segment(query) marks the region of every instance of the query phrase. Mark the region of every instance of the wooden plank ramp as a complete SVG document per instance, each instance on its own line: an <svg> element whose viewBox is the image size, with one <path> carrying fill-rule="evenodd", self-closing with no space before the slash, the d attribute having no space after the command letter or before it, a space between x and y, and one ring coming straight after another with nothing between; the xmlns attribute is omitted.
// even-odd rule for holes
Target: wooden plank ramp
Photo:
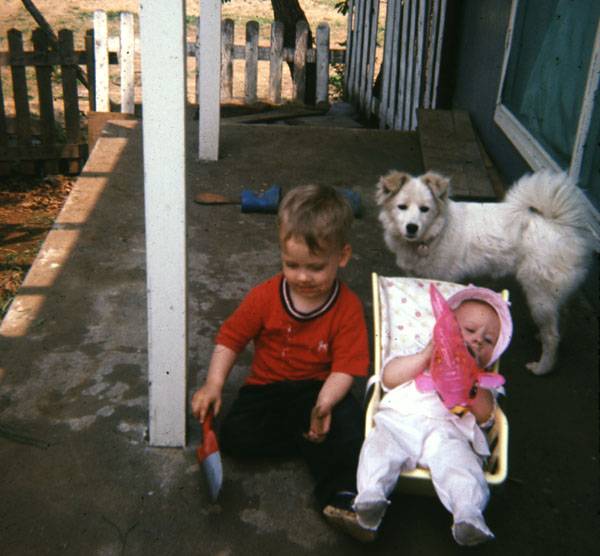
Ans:
<svg viewBox="0 0 600 556"><path fill-rule="evenodd" d="M450 196L454 199L480 201L497 201L497 193L488 173L480 147L467 110L458 109L450 110L437 110L417 109L418 124L417 128L425 171L436 171L450 178Z"/></svg>

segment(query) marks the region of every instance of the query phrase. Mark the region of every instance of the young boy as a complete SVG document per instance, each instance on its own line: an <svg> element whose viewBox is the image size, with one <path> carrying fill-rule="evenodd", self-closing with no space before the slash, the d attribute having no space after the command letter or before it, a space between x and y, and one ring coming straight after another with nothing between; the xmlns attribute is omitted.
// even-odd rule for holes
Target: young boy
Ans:
<svg viewBox="0 0 600 556"><path fill-rule="evenodd" d="M337 277L337 269L346 266L350 258L349 232L353 222L353 212L347 200L333 188L322 186L304 186L292 190L283 200L278 213L278 228L283 268L282 273L253 288L239 307L224 323L218 333L205 384L194 395L191 403L194 416L202 422L212 405L216 416L221 408L223 387L238 355L250 341L254 341L254 354L250 373L220 428L220 447L224 453L239 456L279 456L296 455L305 459L316 481L315 492L317 503L326 516L331 508L353 499L356 488L356 468L363 438L363 412L350 391L354 376L366 376L369 362L367 333L361 302Z"/></svg>
<svg viewBox="0 0 600 556"><path fill-rule="evenodd" d="M462 417L446 408L435 391L421 392L416 387L414 378L429 368L434 350L433 341L429 341L421 351L393 355L383 362L382 385L386 393L374 418L375 426L366 437L361 453L357 476L358 494L354 502L355 515L345 513L346 527L349 533L364 536L363 529L375 532L379 526L389 503L387 498L393 490L400 473L413 470L417 466L429 469L434 487L441 501L454 517L453 536L460 545L475 545L494 537L484 521L482 513L489 498L489 490L482 467L482 458L490 454L486 439L481 428L492 425L495 406L495 397L491 390L479 387L469 411ZM512 322L507 304L498 294L488 289L470 286L456 293L447 300L460 326L462 337L482 368L486 368L494 362L508 346L512 333Z"/></svg>

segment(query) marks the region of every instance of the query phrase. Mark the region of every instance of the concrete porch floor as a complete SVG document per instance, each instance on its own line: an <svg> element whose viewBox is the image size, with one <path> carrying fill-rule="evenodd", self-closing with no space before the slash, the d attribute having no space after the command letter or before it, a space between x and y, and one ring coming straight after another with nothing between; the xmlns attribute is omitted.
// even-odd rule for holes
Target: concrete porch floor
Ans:
<svg viewBox="0 0 600 556"><path fill-rule="evenodd" d="M418 498L395 494L377 541L367 547L329 527L315 509L311 480L303 464L295 461L240 461L224 457L224 484L217 504L210 503L194 454L202 429L190 418L187 448L152 448L147 443L148 406L142 152L140 122L109 122L0 329L0 367L6 372L0 383L0 553L5 554L143 555L345 554L464 554L450 536L451 517L436 498ZM261 190L279 182L283 190L305 183L326 183L355 190L361 195L365 215L355 223L353 259L341 277L361 296L371 332L370 272L397 276L394 259L384 246L373 195L377 177L393 168L419 173L422 169L418 140L413 133L294 126L223 124L219 162L196 162L195 124L190 122L188 134L189 234L189 391L203 381L217 328L252 286L280 270L274 215L242 214L239 206L198 206L191 201L201 191L237 198L243 188ZM571 300L556 372L544 378L532 377L523 365L539 355L535 331L518 286L510 279L495 283L478 280L478 284L511 289L515 336L501 363L508 395L502 402L509 421L509 479L493 491L485 517L497 539L470 552L474 554L588 555L598 551L599 500L598 451L598 299L580 292ZM245 353L234 370L226 390L226 406L231 402L244 378L250 355ZM597 274L592 274L588 291L597 292ZM362 397L363 380L354 389Z"/></svg>

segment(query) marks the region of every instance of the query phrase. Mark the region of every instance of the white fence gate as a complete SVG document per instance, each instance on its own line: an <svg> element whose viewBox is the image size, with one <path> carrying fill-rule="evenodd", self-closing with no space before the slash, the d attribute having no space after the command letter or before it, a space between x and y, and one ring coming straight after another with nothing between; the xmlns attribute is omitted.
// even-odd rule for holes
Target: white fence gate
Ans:
<svg viewBox="0 0 600 556"><path fill-rule="evenodd" d="M437 91L446 6L446 0L388 0L385 17L383 48L377 46L377 36L380 29L380 0L350 0L348 16L348 34L346 58L345 89L348 101L355 105L367 117L374 115L379 119L380 127L401 130L414 130L417 123L416 108L436 108ZM378 90L374 91L376 76L376 67L381 73Z"/></svg>
<svg viewBox="0 0 600 556"><path fill-rule="evenodd" d="M328 101L329 72L332 65L345 64L345 49L330 48L330 31L328 23L320 23L317 28L315 48L307 48L308 27L305 22L298 22L295 48L283 47L283 24L275 21L271 27L271 45L267 47L258 46L259 26L255 21L247 22L245 29L245 44L234 45L234 22L226 18L222 23L221 60L221 102L230 102L233 98L232 86L234 79L244 79L245 84L244 103L249 104L257 102L257 78L259 61L269 61L269 88L267 101L278 104L286 100L303 101L305 91L306 63L317 63L316 86L316 102ZM139 40L134 33L134 15L125 11L120 14L120 36L109 36L107 30L107 15L102 9L94 12L94 35L95 111L110 111L110 91L109 64L116 63L115 56L120 66L120 96L121 112L134 113L135 72L138 67ZM294 64L293 97L288 99L282 98L282 66L286 63ZM188 42L186 46L188 57L198 58L199 50L197 42ZM243 75L234 76L233 60L244 60ZM200 85L196 82L196 91Z"/></svg>

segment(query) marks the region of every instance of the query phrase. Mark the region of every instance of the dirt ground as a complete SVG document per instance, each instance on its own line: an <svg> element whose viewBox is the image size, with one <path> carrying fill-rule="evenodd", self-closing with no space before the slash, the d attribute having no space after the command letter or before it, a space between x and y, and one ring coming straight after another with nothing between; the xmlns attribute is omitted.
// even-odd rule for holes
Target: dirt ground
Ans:
<svg viewBox="0 0 600 556"><path fill-rule="evenodd" d="M83 37L86 29L92 26L92 15L94 10L103 10L107 12L109 30L114 31L118 30L119 24L118 12L129 11L137 15L139 10L139 0L35 0L35 4L53 29L68 28L73 30L76 36L76 46L83 46ZM339 47L339 43L346 39L346 17L338 12L334 7L338 0L299 0L313 31L320 22L328 22L331 28L331 39L332 47ZM261 24L270 24L274 18L270 0L230 0L222 4L222 17L235 19L236 27L254 19ZM28 36L36 24L20 0L3 0L3 16L0 22L0 46L3 50L6 45L6 31L14 26ZM199 0L186 0L186 16L188 24L188 33L194 31L193 23L199 14ZM269 35L265 27L261 36L261 40L268 41ZM242 43L244 37L240 35L238 43Z"/></svg>
<svg viewBox="0 0 600 556"><path fill-rule="evenodd" d="M60 175L51 175L41 178L37 176L14 176L0 178L0 321L4 315L40 248L57 215L62 207L73 185L75 177Z"/></svg>

